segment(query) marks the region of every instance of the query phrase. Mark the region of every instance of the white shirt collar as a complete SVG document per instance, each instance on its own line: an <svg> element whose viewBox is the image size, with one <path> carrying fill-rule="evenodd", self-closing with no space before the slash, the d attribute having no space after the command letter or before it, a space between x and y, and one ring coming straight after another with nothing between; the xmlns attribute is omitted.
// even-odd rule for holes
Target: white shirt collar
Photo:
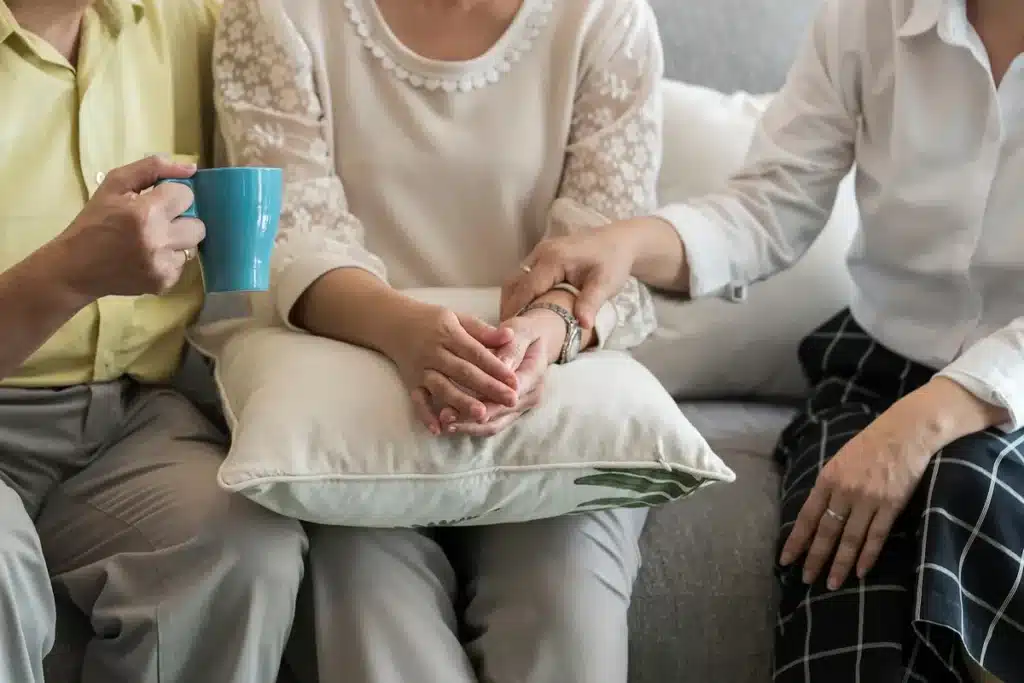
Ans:
<svg viewBox="0 0 1024 683"><path fill-rule="evenodd" d="M902 38L909 38L918 36L937 28L941 28L940 24L949 24L949 22L958 11L965 11L963 0L911 0L911 9L906 19L898 31L898 36Z"/></svg>

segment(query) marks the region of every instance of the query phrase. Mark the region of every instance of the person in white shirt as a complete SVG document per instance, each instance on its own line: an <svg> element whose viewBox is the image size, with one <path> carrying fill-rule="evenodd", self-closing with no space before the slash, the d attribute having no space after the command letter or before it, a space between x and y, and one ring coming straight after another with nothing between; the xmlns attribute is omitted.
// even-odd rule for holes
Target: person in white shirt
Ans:
<svg viewBox="0 0 1024 683"><path fill-rule="evenodd" d="M651 285L702 296L734 292L793 265L824 228L841 179L853 169L862 225L847 259L855 287L851 306L804 340L799 356L813 387L805 409L781 437L776 454L785 467L779 569L782 597L776 635L775 682L962 681L971 673L1015 683L1024 679L1024 190L1024 4L1001 0L826 0L792 72L758 128L745 169L720 193L585 234L544 241L524 262L530 268L505 289L508 310L562 280L583 288L576 313L586 325L601 302L630 274Z"/></svg>
<svg viewBox="0 0 1024 683"><path fill-rule="evenodd" d="M586 331L577 326L572 288L550 288L498 327L405 297L401 290L416 287L499 287L544 236L566 233L573 215L600 223L653 211L661 153L661 50L655 19L645 0L226 0L215 49L215 86L218 111L231 164L284 167L285 195L269 300L280 323L377 350L396 362L424 425L439 439L450 433L492 434L540 400L543 374L550 363L572 360L574 334L582 335L581 346L627 348L643 340L656 327L649 293L636 280L623 280ZM638 540L645 520L644 510L616 510L518 525L423 531L316 527L309 530L319 680L359 683L441 682L446 683L624 683L627 675L627 608L639 561Z"/></svg>

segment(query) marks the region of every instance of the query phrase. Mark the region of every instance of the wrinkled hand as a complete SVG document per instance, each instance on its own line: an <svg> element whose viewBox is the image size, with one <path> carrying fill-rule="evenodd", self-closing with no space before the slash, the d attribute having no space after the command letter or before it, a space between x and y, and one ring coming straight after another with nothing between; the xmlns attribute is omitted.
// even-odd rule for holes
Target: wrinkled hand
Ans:
<svg viewBox="0 0 1024 683"><path fill-rule="evenodd" d="M172 163L157 157L150 157L110 172L96 192L73 222L50 246L61 251L68 266L63 275L72 291L89 300L110 295L160 294L174 286L180 278L187 259L185 250L195 249L205 236L205 227L199 219L178 217L193 203L192 190L179 183L165 183L141 195L160 179L189 177L195 172L195 166Z"/></svg>
<svg viewBox="0 0 1024 683"><path fill-rule="evenodd" d="M929 428L933 418L921 409L922 403L908 397L895 404L843 447L823 468L784 546L780 559L782 565L789 565L805 553L803 576L805 583L814 583L834 552L835 556L826 583L830 590L836 590L844 583L855 565L857 577L863 578L874 565L898 516L908 503L934 454L944 444L937 442Z"/></svg>
<svg viewBox="0 0 1024 683"><path fill-rule="evenodd" d="M511 330L495 328L471 316L461 315L439 306L417 305L403 328L401 350L393 358L403 379L410 391L416 415L433 434L441 434L441 426L434 406L451 406L464 419L482 420L489 410L484 401L497 406L512 407L516 406L519 381L514 372L491 350L511 343L514 335Z"/></svg>
<svg viewBox="0 0 1024 683"><path fill-rule="evenodd" d="M586 230L571 236L545 239L537 245L523 263L524 269L504 285L502 292L501 315L504 319L512 316L559 283L567 282L580 289L581 293L576 302L575 313L584 329L592 328L600 307L624 286L630 276L634 261L628 221Z"/></svg>
<svg viewBox="0 0 1024 683"><path fill-rule="evenodd" d="M488 403L485 416L477 421L459 420L451 407L442 410L440 418L445 430L449 433L460 433L475 436L491 436L506 428L522 415L538 405L543 393L544 375L550 363L549 345L550 331L560 325L564 332L564 322L559 318L553 321L548 311L532 311L524 315L507 320L501 325L501 329L510 331L514 336L511 340L495 351L496 357L508 367L514 369L518 382L517 400L513 406Z"/></svg>

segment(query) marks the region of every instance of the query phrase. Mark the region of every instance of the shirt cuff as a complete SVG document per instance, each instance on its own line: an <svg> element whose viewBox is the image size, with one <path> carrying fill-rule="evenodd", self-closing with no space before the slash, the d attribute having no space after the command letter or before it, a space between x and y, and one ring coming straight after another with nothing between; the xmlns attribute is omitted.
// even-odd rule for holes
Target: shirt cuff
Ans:
<svg viewBox="0 0 1024 683"><path fill-rule="evenodd" d="M722 229L704 215L699 209L683 204L673 204L660 209L655 215L673 226L684 244L688 268L690 273L689 292L691 297L696 298L714 294L723 295L735 300L735 293L744 291L745 284L736 280L733 275L729 243Z"/></svg>
<svg viewBox="0 0 1024 683"><path fill-rule="evenodd" d="M619 324L618 313L614 305L611 301L606 301L600 308L594 322L594 333L596 342L595 347L599 349L604 347L605 344Z"/></svg>
<svg viewBox="0 0 1024 683"><path fill-rule="evenodd" d="M1008 422L997 426L1003 431L1009 433L1024 427L1024 367L1018 350L1010 347L1004 340L990 337L977 342L938 374L958 383L969 392L981 400L1007 410L1010 417Z"/></svg>
<svg viewBox="0 0 1024 683"><path fill-rule="evenodd" d="M293 261L281 271L277 279L273 298L280 319L292 331L302 331L291 322L291 312L299 298L313 283L328 272L341 268L353 267L362 269L383 280L384 274L365 264L356 262L352 259L329 253L324 255L309 256Z"/></svg>

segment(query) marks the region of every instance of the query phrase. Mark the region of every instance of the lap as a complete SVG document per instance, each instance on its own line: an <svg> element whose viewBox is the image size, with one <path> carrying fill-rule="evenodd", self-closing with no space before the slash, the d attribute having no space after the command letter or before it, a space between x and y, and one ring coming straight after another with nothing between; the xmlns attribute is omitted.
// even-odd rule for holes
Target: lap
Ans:
<svg viewBox="0 0 1024 683"><path fill-rule="evenodd" d="M647 510L614 510L517 524L420 530L313 527L310 531L310 581L315 604L302 607L313 612L319 640L326 635L331 645L320 645L321 680L326 673L358 680L411 680L418 677L434 680L555 681L565 682L625 681L627 661L627 609L640 558L638 544ZM392 664L382 670L378 663L385 660Z"/></svg>
<svg viewBox="0 0 1024 683"><path fill-rule="evenodd" d="M406 590L415 579L441 589L455 599L460 588L473 588L483 581L511 590L520 585L529 595L538 595L538 579L544 579L571 588L590 577L605 582L627 599L640 564L639 541L647 510L614 510L506 525L419 530L411 529L359 529L343 527L313 527L310 532L311 552L315 570L329 572L334 579L351 582L360 590L389 589L382 587L381 573L405 575Z"/></svg>
<svg viewBox="0 0 1024 683"><path fill-rule="evenodd" d="M215 476L226 451L226 439L180 393L162 389L144 389L128 403L121 427L108 441L102 444L86 466L52 490L38 516L37 526L52 573L58 575L118 554L156 551L205 537L220 541L249 540L255 528L262 528L271 542L275 529L294 537L301 533L297 523L280 518L242 498L219 489Z"/></svg>
<svg viewBox="0 0 1024 683"><path fill-rule="evenodd" d="M509 525L466 528L455 538L454 551L470 585L478 589L482 581L499 582L508 587L519 586L528 591L535 591L547 584L556 589L568 576L572 585L564 591L571 592L574 586L582 586L587 579L598 579L605 587L613 589L624 600L628 600L640 563L639 541L647 515L647 509L616 509Z"/></svg>

